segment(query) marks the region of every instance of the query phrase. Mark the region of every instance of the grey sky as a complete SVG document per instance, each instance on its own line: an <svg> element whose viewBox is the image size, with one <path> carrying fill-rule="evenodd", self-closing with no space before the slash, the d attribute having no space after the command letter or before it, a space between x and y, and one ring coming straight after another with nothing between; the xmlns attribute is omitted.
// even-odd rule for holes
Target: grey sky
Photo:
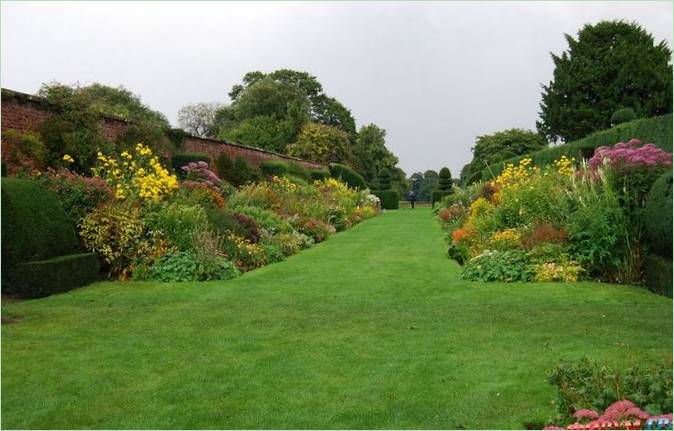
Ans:
<svg viewBox="0 0 674 431"><path fill-rule="evenodd" d="M227 92L248 70L303 69L317 76L326 92L350 108L359 126L372 122L386 129L388 146L400 157L402 168L408 173L449 166L455 176L470 159L475 136L511 127L535 129L541 84L550 81L553 68L549 53L566 49L563 33L575 34L582 24L617 18L638 21L659 40L672 41L673 15L671 2L413 2L305 2L301 3L93 2L3 2L1 6L1 86L34 94L42 83L54 80L65 83L122 85L139 95L147 105L164 113L174 124L179 107L192 102L227 101Z"/></svg>

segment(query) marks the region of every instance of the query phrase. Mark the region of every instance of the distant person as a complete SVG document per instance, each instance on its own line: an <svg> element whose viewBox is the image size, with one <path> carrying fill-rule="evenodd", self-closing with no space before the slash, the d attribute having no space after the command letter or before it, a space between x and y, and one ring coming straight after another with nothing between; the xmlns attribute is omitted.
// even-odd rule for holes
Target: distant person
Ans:
<svg viewBox="0 0 674 431"><path fill-rule="evenodd" d="M412 209L416 208L415 207L416 196L413 190L410 190L407 195L407 198L410 203Z"/></svg>

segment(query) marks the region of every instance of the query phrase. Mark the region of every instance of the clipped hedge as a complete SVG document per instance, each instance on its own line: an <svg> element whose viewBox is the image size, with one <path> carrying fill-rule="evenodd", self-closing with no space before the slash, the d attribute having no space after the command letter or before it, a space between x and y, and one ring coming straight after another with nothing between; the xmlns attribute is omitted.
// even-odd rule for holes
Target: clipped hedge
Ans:
<svg viewBox="0 0 674 431"><path fill-rule="evenodd" d="M91 283L97 279L99 268L99 262L96 253L81 253L57 257L46 260L21 263L14 268L7 291L21 297L32 298L41 297L63 292Z"/></svg>
<svg viewBox="0 0 674 431"><path fill-rule="evenodd" d="M311 179L310 171L306 168L300 164L295 162L288 163L288 167L287 171L290 175L301 178L307 181Z"/></svg>
<svg viewBox="0 0 674 431"><path fill-rule="evenodd" d="M511 163L517 165L522 158L530 157L534 165L541 166L549 164L563 156L579 158L591 158L596 147L603 146L609 146L621 141L627 141L633 138L639 139L644 143L652 143L663 150L671 152L673 139L672 114L662 116L640 119L618 125L612 128L593 133L582 139L558 146L554 146L526 155L516 157L502 161L482 170L481 175L481 180L488 180L499 174L504 168L506 164Z"/></svg>
<svg viewBox="0 0 674 431"><path fill-rule="evenodd" d="M330 176L343 182L352 188L361 189L367 188L365 180L361 175L357 173L349 166L337 163L330 163L329 168Z"/></svg>
<svg viewBox="0 0 674 431"><path fill-rule="evenodd" d="M645 284L648 290L661 295L672 297L673 271L672 257L666 258L652 254L648 254L644 260L645 278Z"/></svg>
<svg viewBox="0 0 674 431"><path fill-rule="evenodd" d="M289 165L283 161L277 160L266 160L260 163L259 167L263 175L271 177L272 176L282 177L289 172Z"/></svg>
<svg viewBox="0 0 674 431"><path fill-rule="evenodd" d="M399 209L399 196L397 192L393 190L376 190L371 193L375 195L381 200L381 207L384 209Z"/></svg>
<svg viewBox="0 0 674 431"><path fill-rule="evenodd" d="M440 202L446 196L450 195L452 191L438 190L434 190L431 194L431 201L433 206L436 202Z"/></svg>
<svg viewBox="0 0 674 431"><path fill-rule="evenodd" d="M78 245L75 229L61 205L56 194L32 180L13 178L2 178L1 188L2 204L2 273L3 285L7 274L11 272L17 264L29 261L48 259L77 252Z"/></svg>
<svg viewBox="0 0 674 431"><path fill-rule="evenodd" d="M327 169L323 169L321 170L310 170L309 172L310 176L310 180L315 181L319 180L323 180L330 177L330 173Z"/></svg>
<svg viewBox="0 0 674 431"><path fill-rule="evenodd" d="M78 246L75 229L60 203L56 194L32 180L12 178L2 178L1 190L2 200L2 291L24 297L37 297L65 291L91 282L96 278L99 268L97 255L91 253L77 254Z"/></svg>
<svg viewBox="0 0 674 431"><path fill-rule="evenodd" d="M171 165L174 171L179 178L184 179L185 174L181 168L185 166L191 162L196 162L203 161L207 162L210 166L212 162L211 158L208 154L202 153L182 153L180 154L176 154L171 157Z"/></svg>
<svg viewBox="0 0 674 431"><path fill-rule="evenodd" d="M668 171L660 176L653 184L647 198L643 214L643 218L646 236L649 240L652 251L662 256L668 257L672 257L672 240L673 232L672 225L673 221L672 216L673 207L672 202L673 197L672 192L672 171Z"/></svg>

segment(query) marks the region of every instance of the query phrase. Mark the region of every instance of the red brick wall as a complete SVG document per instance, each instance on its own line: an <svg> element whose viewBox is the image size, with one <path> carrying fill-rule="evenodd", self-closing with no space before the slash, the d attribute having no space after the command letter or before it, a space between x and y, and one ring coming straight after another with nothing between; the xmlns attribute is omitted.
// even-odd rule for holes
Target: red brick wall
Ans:
<svg viewBox="0 0 674 431"><path fill-rule="evenodd" d="M3 89L2 93L0 127L1 132L11 129L23 132L30 131L37 131L44 121L51 117L56 108L48 103L43 99L25 94ZM263 160L276 159L294 161L308 168L315 169L322 168L322 165L267 151L220 140L199 138L194 136L187 136L183 143L183 152L199 152L208 154L215 160L220 154L225 153L232 158L241 156L251 164L258 166ZM101 120L102 133L105 138L111 141L115 141L126 132L130 124L126 121L102 115Z"/></svg>

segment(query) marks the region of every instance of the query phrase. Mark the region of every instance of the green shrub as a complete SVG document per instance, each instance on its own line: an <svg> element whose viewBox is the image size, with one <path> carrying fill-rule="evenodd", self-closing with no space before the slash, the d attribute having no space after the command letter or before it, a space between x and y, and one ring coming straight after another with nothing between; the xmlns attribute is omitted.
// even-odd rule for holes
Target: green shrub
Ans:
<svg viewBox="0 0 674 431"><path fill-rule="evenodd" d="M662 256L672 257L672 238L673 234L672 225L672 211L673 213L672 202L673 197L672 190L672 171L670 170L659 177L653 184L650 191L647 196L643 219L645 227L645 233L650 242L651 248L654 252Z"/></svg>
<svg viewBox="0 0 674 431"><path fill-rule="evenodd" d="M303 178L292 174L286 174L285 176L291 183L302 186L306 186L309 184L306 179Z"/></svg>
<svg viewBox="0 0 674 431"><path fill-rule="evenodd" d="M435 190L431 192L432 205L438 202L440 202L446 197L452 194L449 191Z"/></svg>
<svg viewBox="0 0 674 431"><path fill-rule="evenodd" d="M94 253L83 253L56 257L46 260L21 263L14 268L7 291L20 297L31 298L41 297L63 292L91 283L98 277L99 267L98 256Z"/></svg>
<svg viewBox="0 0 674 431"><path fill-rule="evenodd" d="M191 250L193 245L192 236L194 232L204 229L208 226L208 219L206 211L202 206L190 206L175 202L167 205L147 217L147 223L151 230L155 232L161 232L169 242L182 251L186 251Z"/></svg>
<svg viewBox="0 0 674 431"><path fill-rule="evenodd" d="M601 412L614 402L627 399L653 415L671 412L672 404L672 364L671 356L656 363L641 363L621 370L583 358L577 361L562 361L549 375L549 383L557 388L556 406L559 414L554 420L566 423L574 422L573 413L580 409L589 409Z"/></svg>
<svg viewBox="0 0 674 431"><path fill-rule="evenodd" d="M283 250L279 245L268 243L262 243L262 247L266 256L266 260L268 263L272 263L284 261L286 257Z"/></svg>
<svg viewBox="0 0 674 431"><path fill-rule="evenodd" d="M357 173L351 168L349 166L337 163L330 163L329 168L330 176L343 182L352 188L361 189L367 188L365 180L362 176Z"/></svg>
<svg viewBox="0 0 674 431"><path fill-rule="evenodd" d="M296 162L291 162L287 164L287 172L289 175L297 177L307 181L311 180L310 170L306 168L300 164Z"/></svg>
<svg viewBox="0 0 674 431"><path fill-rule="evenodd" d="M636 120L636 113L630 108L623 108L615 111L612 115L610 121L611 125L616 126L616 125Z"/></svg>
<svg viewBox="0 0 674 431"><path fill-rule="evenodd" d="M283 161L277 160L266 160L261 162L259 167L263 175L270 177L274 176L281 177L288 173L289 169L289 165Z"/></svg>
<svg viewBox="0 0 674 431"><path fill-rule="evenodd" d="M671 256L667 258L651 254L644 259L645 280L645 284L649 291L662 295L672 297L673 271L673 264Z"/></svg>
<svg viewBox="0 0 674 431"><path fill-rule="evenodd" d="M326 169L322 169L318 170L311 170L310 173L310 179L313 181L318 181L323 180L330 177L330 172Z"/></svg>
<svg viewBox="0 0 674 431"><path fill-rule="evenodd" d="M552 163L563 155L578 158L590 158L594 153L594 149L600 146L610 146L622 141L626 142L633 138L638 139L645 143L652 143L663 150L671 152L673 136L672 121L672 113L662 116L639 119L626 123L620 124L610 129L599 131L589 135L585 138L562 145L553 146L543 150L503 161L482 170L481 174L482 180L488 180L500 173L508 163L518 164L520 160L526 157L530 157L535 165L542 166Z"/></svg>
<svg viewBox="0 0 674 431"><path fill-rule="evenodd" d="M261 176L259 169L249 164L246 159L241 156L237 156L234 160L233 165L234 173L236 181L232 184L240 185L259 180Z"/></svg>
<svg viewBox="0 0 674 431"><path fill-rule="evenodd" d="M273 211L251 206L244 206L236 209L238 213L245 215L254 219L259 227L271 234L282 233L289 233L293 231L293 228L291 224Z"/></svg>
<svg viewBox="0 0 674 431"><path fill-rule="evenodd" d="M375 195L380 198L382 209L399 209L399 196L397 192L393 190L376 190L371 193Z"/></svg>
<svg viewBox="0 0 674 431"><path fill-rule="evenodd" d="M38 133L30 132L22 133L18 131L10 129L2 132L3 161L10 174L13 175L22 172L26 172L30 173L34 170L43 170L47 152L47 150Z"/></svg>
<svg viewBox="0 0 674 431"><path fill-rule="evenodd" d="M439 202L446 196L450 195L453 188L453 184L450 171L447 167L443 167L439 172L438 188L431 193L432 204Z"/></svg>
<svg viewBox="0 0 674 431"><path fill-rule="evenodd" d="M2 283L5 287L5 281L17 264L30 261L39 261L75 253L79 250L74 227L54 193L32 180L12 178L2 178L1 182L2 210Z"/></svg>
<svg viewBox="0 0 674 431"><path fill-rule="evenodd" d="M198 259L196 255L190 252L178 252L168 254L157 259L152 266L138 274L133 274L136 278L156 281L169 282L205 281L214 280L225 280L237 277L241 273L234 264L223 257L219 256L214 256L209 260L204 262Z"/></svg>
<svg viewBox="0 0 674 431"><path fill-rule="evenodd" d="M180 179L184 179L185 175L181 168L185 166L191 162L195 162L204 161L210 165L212 162L211 158L208 154L202 153L183 153L171 156L171 165L173 170Z"/></svg>
<svg viewBox="0 0 674 431"><path fill-rule="evenodd" d="M530 262L526 252L519 250L510 250L506 251L487 251L471 259L465 263L461 277L464 279L472 281L495 282L506 282L529 281L533 280L534 274L530 267Z"/></svg>

